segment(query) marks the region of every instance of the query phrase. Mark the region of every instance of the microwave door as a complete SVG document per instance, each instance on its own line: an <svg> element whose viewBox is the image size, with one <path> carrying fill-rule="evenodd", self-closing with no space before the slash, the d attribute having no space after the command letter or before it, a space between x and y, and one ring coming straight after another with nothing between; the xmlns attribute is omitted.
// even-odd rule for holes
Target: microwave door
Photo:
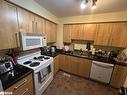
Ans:
<svg viewBox="0 0 127 95"><path fill-rule="evenodd" d="M28 50L37 48L42 47L42 37L40 36L24 36L22 39L22 49L24 50Z"/></svg>

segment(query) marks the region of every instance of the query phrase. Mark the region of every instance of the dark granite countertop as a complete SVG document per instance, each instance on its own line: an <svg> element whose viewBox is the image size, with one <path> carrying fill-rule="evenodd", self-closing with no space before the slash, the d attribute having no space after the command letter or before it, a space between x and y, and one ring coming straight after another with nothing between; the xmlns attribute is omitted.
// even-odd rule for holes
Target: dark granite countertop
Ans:
<svg viewBox="0 0 127 95"><path fill-rule="evenodd" d="M2 83L3 87L3 90L5 90L17 82L31 73L32 73L32 69L30 69L21 65L18 64L14 66L14 69L2 75L0 75L0 79Z"/></svg>
<svg viewBox="0 0 127 95"><path fill-rule="evenodd" d="M119 65L126 66L127 66L127 64L123 63L125 62L120 62L106 58L103 58L99 57L99 58L95 56L93 56L90 54L84 54L82 55L78 52L72 52L70 51L66 52L62 50L57 49L56 52L52 53L53 52L47 52L43 54L49 56L54 57L60 54L69 55L69 56L73 56L81 58L85 58L86 59L98 61L105 62L111 64Z"/></svg>

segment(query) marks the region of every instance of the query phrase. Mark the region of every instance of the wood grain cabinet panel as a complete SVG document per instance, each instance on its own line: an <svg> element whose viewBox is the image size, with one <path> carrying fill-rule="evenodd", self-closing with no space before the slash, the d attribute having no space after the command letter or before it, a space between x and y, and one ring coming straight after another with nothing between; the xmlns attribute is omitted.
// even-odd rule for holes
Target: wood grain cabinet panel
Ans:
<svg viewBox="0 0 127 95"><path fill-rule="evenodd" d="M78 75L78 68L80 63L80 59L77 57L70 56L70 73Z"/></svg>
<svg viewBox="0 0 127 95"><path fill-rule="evenodd" d="M70 43L71 43L71 40L72 28L73 25L64 25L63 32L63 42Z"/></svg>
<svg viewBox="0 0 127 95"><path fill-rule="evenodd" d="M84 27L83 24L76 24L72 25L72 31L71 29L72 33L72 39L82 40L83 36Z"/></svg>
<svg viewBox="0 0 127 95"><path fill-rule="evenodd" d="M57 25L49 21L46 21L46 28L45 32L46 30L46 34L48 42L49 43L56 42L56 37L57 29Z"/></svg>
<svg viewBox="0 0 127 95"><path fill-rule="evenodd" d="M85 40L90 40L94 41L94 39L96 32L96 24L84 24L84 30L83 28L84 32L83 30L84 34L82 39Z"/></svg>
<svg viewBox="0 0 127 95"><path fill-rule="evenodd" d="M64 35L63 33L64 42L69 42L70 44L71 40L71 39L82 40L92 40L93 41L95 36L96 28L96 24L71 24L69 25L64 25Z"/></svg>
<svg viewBox="0 0 127 95"><path fill-rule="evenodd" d="M59 71L60 67L59 61L60 63L59 59L59 55L55 57L54 60L54 74L55 74Z"/></svg>
<svg viewBox="0 0 127 95"><path fill-rule="evenodd" d="M89 78L90 76L90 74L92 62L91 60L81 58L80 61L79 67L78 70L78 75L80 75L80 76Z"/></svg>
<svg viewBox="0 0 127 95"><path fill-rule="evenodd" d="M64 71L68 72L72 71L69 69L71 69L70 64L70 56L64 55L60 55L60 60L59 58L60 62L60 69Z"/></svg>
<svg viewBox="0 0 127 95"><path fill-rule="evenodd" d="M112 75L110 83L110 85L116 88L119 88L124 85L125 80L127 75L127 67L125 66L115 65Z"/></svg>
<svg viewBox="0 0 127 95"><path fill-rule="evenodd" d="M23 9L18 7L17 11L18 15L19 29L20 32L34 32L35 29L34 24L34 14L31 13Z"/></svg>
<svg viewBox="0 0 127 95"><path fill-rule="evenodd" d="M127 35L127 32L124 31L127 31L127 24L123 22L117 22L115 23L102 23L97 25L95 40L94 44L97 45L109 46L118 47L127 47L127 37L124 36Z"/></svg>
<svg viewBox="0 0 127 95"><path fill-rule="evenodd" d="M124 36L127 35L127 31L126 33L127 29L126 26L127 28L127 24L125 23L113 23L112 26L112 32L109 46L120 47L127 47L127 37Z"/></svg>
<svg viewBox="0 0 127 95"><path fill-rule="evenodd" d="M34 95L33 82L32 78L32 74L31 74L27 76L16 83L4 91L11 92L14 94L12 95Z"/></svg>
<svg viewBox="0 0 127 95"><path fill-rule="evenodd" d="M13 5L3 0L1 0L0 3L0 49L16 48L18 47L18 44L16 39L16 35L18 31L18 24L17 17L16 6Z"/></svg>
<svg viewBox="0 0 127 95"><path fill-rule="evenodd" d="M43 34L43 35L47 34L45 32L45 19L44 19L41 17L35 15L34 21L34 25L35 29L34 32L38 32Z"/></svg>
<svg viewBox="0 0 127 95"><path fill-rule="evenodd" d="M84 77L89 78L90 74L92 61L90 60L77 57L64 55L60 55L60 69L62 69L64 71L77 75Z"/></svg>
<svg viewBox="0 0 127 95"><path fill-rule="evenodd" d="M97 28L96 31L97 31L95 36L95 40L94 44L96 45L100 45L107 46L109 45L109 41L111 36L112 28L112 24L110 23L100 23L102 24L97 24Z"/></svg>

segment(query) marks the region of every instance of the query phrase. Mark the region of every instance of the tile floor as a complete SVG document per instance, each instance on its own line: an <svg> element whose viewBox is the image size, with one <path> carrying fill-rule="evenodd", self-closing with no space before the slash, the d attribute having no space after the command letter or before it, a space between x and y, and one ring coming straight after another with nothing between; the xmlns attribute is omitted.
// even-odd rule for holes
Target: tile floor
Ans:
<svg viewBox="0 0 127 95"><path fill-rule="evenodd" d="M52 82L49 86L44 93L44 95L118 95L117 92L118 91L112 88L107 86L100 83L89 80L73 75L68 74L61 71L59 71L55 76L53 81Z"/></svg>

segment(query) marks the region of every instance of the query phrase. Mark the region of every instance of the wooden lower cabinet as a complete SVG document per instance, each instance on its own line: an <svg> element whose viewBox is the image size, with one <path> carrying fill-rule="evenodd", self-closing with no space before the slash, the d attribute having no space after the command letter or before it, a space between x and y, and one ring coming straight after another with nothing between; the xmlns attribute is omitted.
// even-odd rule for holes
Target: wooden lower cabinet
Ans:
<svg viewBox="0 0 127 95"><path fill-rule="evenodd" d="M125 66L115 65L112 75L111 79L110 84L112 87L119 88L124 85L125 79L126 81L127 71L127 67Z"/></svg>
<svg viewBox="0 0 127 95"><path fill-rule="evenodd" d="M78 75L78 71L80 63L80 58L76 57L70 56L70 73L72 73Z"/></svg>
<svg viewBox="0 0 127 95"><path fill-rule="evenodd" d="M60 60L59 58L60 62L60 69L67 72L70 72L70 56L66 55L60 55Z"/></svg>
<svg viewBox="0 0 127 95"><path fill-rule="evenodd" d="M79 75L83 77L90 77L91 66L92 64L92 60L85 59L81 58L80 61L78 72L78 76Z"/></svg>
<svg viewBox="0 0 127 95"><path fill-rule="evenodd" d="M59 64L59 55L55 57L54 60L54 75L58 72L60 67Z"/></svg>
<svg viewBox="0 0 127 95"><path fill-rule="evenodd" d="M87 59L76 57L65 55L60 55L60 69L62 69L62 70L70 73L75 74L80 76L89 78L90 74L91 67L92 61Z"/></svg>
<svg viewBox="0 0 127 95"><path fill-rule="evenodd" d="M14 95L34 95L33 85L32 74L31 74L27 76L13 85L4 91L8 92L12 92L13 94Z"/></svg>

